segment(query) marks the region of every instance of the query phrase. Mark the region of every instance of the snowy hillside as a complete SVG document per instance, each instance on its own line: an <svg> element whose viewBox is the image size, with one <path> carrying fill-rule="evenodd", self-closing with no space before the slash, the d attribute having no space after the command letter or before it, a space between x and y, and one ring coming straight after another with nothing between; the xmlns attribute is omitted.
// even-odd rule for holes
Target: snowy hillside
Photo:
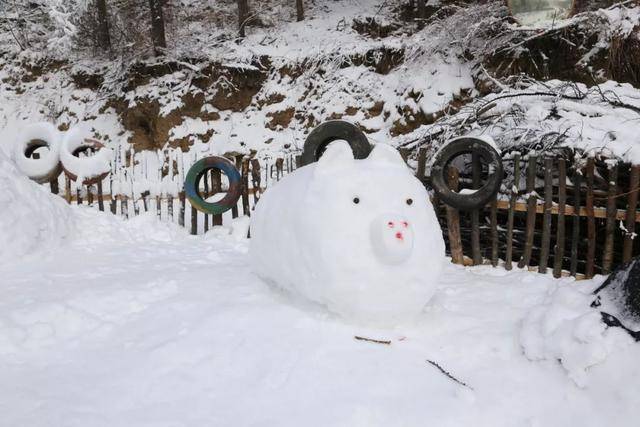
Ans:
<svg viewBox="0 0 640 427"><path fill-rule="evenodd" d="M7 51L0 58L0 125L1 147L5 153L26 122L49 120L64 130L82 121L93 128L94 136L115 148L132 145L136 151L180 147L183 151L256 153L259 158L299 150L308 131L326 119L343 118L358 124L374 142L398 143L398 137L420 131L444 116L451 115L478 96L515 87L508 77L524 72L533 77L599 83L610 79L637 84L636 64L618 51L631 55L636 42L640 7L625 6L578 15L544 32L518 26L500 1L467 6L443 5L422 25L407 17L406 3L371 0L308 1L305 21L292 22L293 8L287 3L268 1L254 7L260 23L248 27L246 38L236 39L232 2L186 2L173 8L166 57L152 59L144 49L112 58L67 46L80 29L75 28L63 43L37 45L21 50L7 31L1 43ZM565 46L547 46L557 36L570 42ZM625 89L624 96L640 98L639 93ZM578 40L590 33L589 43Z"/></svg>

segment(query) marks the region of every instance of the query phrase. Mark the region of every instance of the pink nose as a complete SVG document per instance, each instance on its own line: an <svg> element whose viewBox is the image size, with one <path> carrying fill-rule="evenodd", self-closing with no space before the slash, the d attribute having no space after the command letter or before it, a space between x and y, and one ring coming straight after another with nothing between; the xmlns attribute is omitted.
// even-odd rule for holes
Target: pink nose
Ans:
<svg viewBox="0 0 640 427"><path fill-rule="evenodd" d="M395 235L396 239L403 240L403 234L401 232L397 232Z"/></svg>
<svg viewBox="0 0 640 427"><path fill-rule="evenodd" d="M410 256L413 250L413 243L414 235L412 224L404 217L395 213L382 213L372 221L370 228L372 247L378 259L387 264L399 264L407 260Z"/></svg>

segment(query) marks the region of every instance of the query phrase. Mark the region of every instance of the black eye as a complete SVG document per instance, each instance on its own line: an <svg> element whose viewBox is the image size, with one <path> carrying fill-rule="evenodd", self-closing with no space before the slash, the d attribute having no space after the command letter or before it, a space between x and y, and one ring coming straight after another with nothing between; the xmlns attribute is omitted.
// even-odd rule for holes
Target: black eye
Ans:
<svg viewBox="0 0 640 427"><path fill-rule="evenodd" d="M354 197L353 202L354 204L358 204L360 201L361 200L357 197Z"/></svg>
<svg viewBox="0 0 640 427"><path fill-rule="evenodd" d="M409 199L406 200L407 205L412 205L413 201L410 197Z"/></svg>

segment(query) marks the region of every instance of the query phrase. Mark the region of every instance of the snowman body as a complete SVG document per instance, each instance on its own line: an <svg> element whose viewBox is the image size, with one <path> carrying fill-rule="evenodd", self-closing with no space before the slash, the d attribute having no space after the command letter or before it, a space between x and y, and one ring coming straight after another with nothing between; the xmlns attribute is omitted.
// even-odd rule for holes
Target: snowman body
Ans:
<svg viewBox="0 0 640 427"><path fill-rule="evenodd" d="M394 148L381 144L375 146L368 158L355 161L348 144L337 142L330 145L319 161L295 171L265 193L258 204L251 222L250 258L254 272L266 281L292 294L323 305L341 316L358 321L376 323L396 323L414 318L420 313L435 291L445 257L445 248L441 230L425 188L414 176Z"/></svg>

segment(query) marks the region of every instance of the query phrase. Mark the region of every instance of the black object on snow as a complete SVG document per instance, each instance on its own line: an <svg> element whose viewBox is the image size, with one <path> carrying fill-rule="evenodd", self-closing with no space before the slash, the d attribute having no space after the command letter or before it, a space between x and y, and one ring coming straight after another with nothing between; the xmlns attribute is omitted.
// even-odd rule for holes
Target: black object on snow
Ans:
<svg viewBox="0 0 640 427"><path fill-rule="evenodd" d="M627 314L636 319L640 320L640 257L637 257L614 270L601 286L593 292L598 298L592 303L592 307L597 307L601 305L600 301L603 297L615 304L619 312ZM640 341L640 331L635 332L624 326L615 316L602 312L603 321L607 326L616 327L621 327L625 330L638 341Z"/></svg>
<svg viewBox="0 0 640 427"><path fill-rule="evenodd" d="M501 156L492 146L482 139L471 137L462 137L451 140L437 153L431 171L431 182L433 188L441 199L448 205L460 210L472 210L477 209L485 205L495 196L499 189L503 178L503 168ZM481 160L488 164L490 173L485 184L479 189L470 194L461 194L450 189L447 178L449 165L455 158L468 153L477 154Z"/></svg>
<svg viewBox="0 0 640 427"><path fill-rule="evenodd" d="M616 300L622 301L625 307L619 307L640 320L640 257L637 257L614 270L602 285L593 292L598 295L604 291L608 294L619 296Z"/></svg>
<svg viewBox="0 0 640 427"><path fill-rule="evenodd" d="M303 166L317 161L322 155L330 143L337 140L345 140L350 146L356 159L363 159L367 158L372 149L371 145L366 136L361 130L352 123L341 120L330 120L319 125L309 134L305 142L301 159Z"/></svg>

